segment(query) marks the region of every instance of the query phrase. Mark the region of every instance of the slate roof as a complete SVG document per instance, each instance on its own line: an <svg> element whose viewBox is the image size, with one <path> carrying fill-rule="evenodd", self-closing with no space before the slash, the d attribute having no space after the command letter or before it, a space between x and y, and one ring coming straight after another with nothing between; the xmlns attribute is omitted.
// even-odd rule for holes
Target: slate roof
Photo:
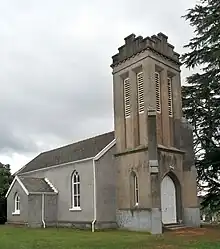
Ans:
<svg viewBox="0 0 220 249"><path fill-rule="evenodd" d="M33 193L40 192L48 193L55 192L50 185L46 182L44 178L38 178L26 177L22 177L20 176L19 178L25 187L28 191Z"/></svg>
<svg viewBox="0 0 220 249"><path fill-rule="evenodd" d="M24 166L19 172L18 170L18 175L27 172L56 165L70 162L88 158L96 156L96 155L110 143L114 140L114 131L103 134L70 144L65 146L48 151L44 152L40 154L31 161Z"/></svg>

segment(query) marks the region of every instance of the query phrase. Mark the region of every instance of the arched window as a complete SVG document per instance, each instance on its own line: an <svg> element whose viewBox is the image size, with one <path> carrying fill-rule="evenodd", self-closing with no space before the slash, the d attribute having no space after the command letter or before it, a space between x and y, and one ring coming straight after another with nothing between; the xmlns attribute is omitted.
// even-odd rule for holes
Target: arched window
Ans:
<svg viewBox="0 0 220 249"><path fill-rule="evenodd" d="M72 176L72 208L75 209L80 209L80 177L78 173L78 172L75 171Z"/></svg>
<svg viewBox="0 0 220 249"><path fill-rule="evenodd" d="M15 194L14 202L15 206L15 210L14 213L19 214L20 214L20 195L19 197L18 193Z"/></svg>
<svg viewBox="0 0 220 249"><path fill-rule="evenodd" d="M132 202L132 206L138 206L139 202L139 193L138 178L135 172L132 172L131 175L131 188Z"/></svg>
<svg viewBox="0 0 220 249"><path fill-rule="evenodd" d="M134 195L135 205L138 205L139 201L139 196L138 181L136 173L134 176Z"/></svg>

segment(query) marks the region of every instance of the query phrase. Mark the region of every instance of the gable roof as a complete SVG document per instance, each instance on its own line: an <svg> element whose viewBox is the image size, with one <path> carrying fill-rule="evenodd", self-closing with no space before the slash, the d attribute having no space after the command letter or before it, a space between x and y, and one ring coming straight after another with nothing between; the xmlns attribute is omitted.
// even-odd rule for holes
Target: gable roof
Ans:
<svg viewBox="0 0 220 249"><path fill-rule="evenodd" d="M14 185L15 182L17 181L20 185L24 191L27 195L32 194L57 194L58 192L54 187L49 181L47 178L40 178L26 177L22 177L16 176L12 182L6 194L6 199Z"/></svg>
<svg viewBox="0 0 220 249"><path fill-rule="evenodd" d="M81 160L94 157L100 152L109 144L114 140L114 131L103 134L70 144L65 146L41 153L31 161L25 165L22 169L15 174L20 174L35 170L41 169L70 162Z"/></svg>
<svg viewBox="0 0 220 249"><path fill-rule="evenodd" d="M49 193L58 192L54 190L54 188L51 183L50 183L44 178L40 178L26 177L22 177L20 176L19 178L29 193Z"/></svg>

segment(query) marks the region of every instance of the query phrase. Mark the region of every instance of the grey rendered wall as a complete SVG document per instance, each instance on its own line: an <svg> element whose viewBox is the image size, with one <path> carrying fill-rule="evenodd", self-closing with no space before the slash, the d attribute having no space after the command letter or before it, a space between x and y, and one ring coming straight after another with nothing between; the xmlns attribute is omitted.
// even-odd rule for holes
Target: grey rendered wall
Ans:
<svg viewBox="0 0 220 249"><path fill-rule="evenodd" d="M16 180L7 198L7 221L11 223L27 223L28 219L28 197L20 185ZM15 204L14 203L14 198L16 193L18 193L20 197L20 215L12 215L12 214L14 211Z"/></svg>
<svg viewBox="0 0 220 249"><path fill-rule="evenodd" d="M114 145L106 154L97 161L95 162L96 168L96 186L97 192L96 190L97 208L97 222L116 222L116 168L114 156L116 149Z"/></svg>
<svg viewBox="0 0 220 249"><path fill-rule="evenodd" d="M47 226L54 225L58 224L57 223L57 195L46 195L44 196L45 200L45 216L44 218Z"/></svg>
<svg viewBox="0 0 220 249"><path fill-rule="evenodd" d="M28 207L29 205L28 214L28 226L33 227L41 227L42 225L42 195L29 195L28 198Z"/></svg>
<svg viewBox="0 0 220 249"><path fill-rule="evenodd" d="M59 192L58 195L58 211L57 216L58 218L58 222L62 223L77 222L91 222L93 219L93 204L94 206L93 197L93 173L92 160L84 161L84 162L60 166L36 172L23 174L24 176L39 177L45 177L49 179L52 184L56 187ZM81 211L68 211L71 207L71 177L74 170L77 170L80 175L81 187L80 192L81 190Z"/></svg>

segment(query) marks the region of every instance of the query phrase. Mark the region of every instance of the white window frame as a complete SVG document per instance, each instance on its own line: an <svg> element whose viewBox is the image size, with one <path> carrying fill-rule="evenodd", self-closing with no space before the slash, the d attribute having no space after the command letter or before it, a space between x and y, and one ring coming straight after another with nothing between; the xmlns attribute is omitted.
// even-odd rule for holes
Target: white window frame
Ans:
<svg viewBox="0 0 220 249"><path fill-rule="evenodd" d="M133 176L134 182L134 200L135 206L138 206L139 204L139 194L138 179L136 174L135 172Z"/></svg>
<svg viewBox="0 0 220 249"><path fill-rule="evenodd" d="M168 108L169 116L172 117L173 115L173 105L172 90L172 78L170 77L167 78L168 95Z"/></svg>
<svg viewBox="0 0 220 249"><path fill-rule="evenodd" d="M138 112L139 114L144 113L144 83L143 72L139 72L137 75L137 87L138 103Z"/></svg>
<svg viewBox="0 0 220 249"><path fill-rule="evenodd" d="M130 82L129 78L125 78L127 79L124 79L123 83L124 95L124 112L125 118L130 118L131 114L131 95Z"/></svg>
<svg viewBox="0 0 220 249"><path fill-rule="evenodd" d="M159 113L161 113L161 88L160 83L161 85L160 80L160 74L159 72L155 72L155 80L156 96L156 111Z"/></svg>
<svg viewBox="0 0 220 249"><path fill-rule="evenodd" d="M81 210L80 201L81 201L80 188L80 176L78 172L76 171L74 171L73 175L72 173L71 184L71 188L72 198L71 196L72 202L72 206L70 210L70 211L74 211Z"/></svg>
<svg viewBox="0 0 220 249"><path fill-rule="evenodd" d="M20 215L20 197L18 193L16 193L14 197L14 212L11 214L16 215Z"/></svg>

